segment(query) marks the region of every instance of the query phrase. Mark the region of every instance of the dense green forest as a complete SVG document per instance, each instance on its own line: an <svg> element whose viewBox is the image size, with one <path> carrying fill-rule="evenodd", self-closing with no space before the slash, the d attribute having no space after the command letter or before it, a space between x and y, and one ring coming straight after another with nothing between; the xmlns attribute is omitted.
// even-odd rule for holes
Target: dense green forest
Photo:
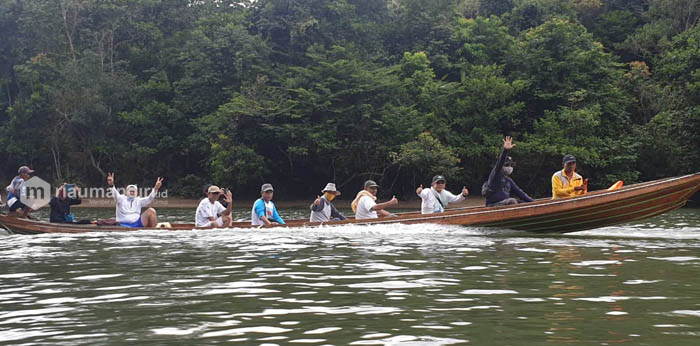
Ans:
<svg viewBox="0 0 700 346"><path fill-rule="evenodd" d="M550 195L550 178L566 152L579 158L579 170L596 189L622 178L628 183L698 171L700 157L700 0L383 0L0 0L0 177L9 182L20 164L28 164L42 177L53 182L74 181L86 186L102 185L107 171L117 171L117 184L136 183L151 185L156 176L164 176L169 193L198 197L205 182L231 187L238 198L255 196L262 182L272 182L280 199L313 197L330 180L349 195L359 190L364 179L375 178L383 187L379 194L411 198L417 184L427 184L434 173L444 173L452 190L465 185L476 195L497 157L504 134L513 136L517 145L512 154L517 164L513 179L534 196Z"/></svg>

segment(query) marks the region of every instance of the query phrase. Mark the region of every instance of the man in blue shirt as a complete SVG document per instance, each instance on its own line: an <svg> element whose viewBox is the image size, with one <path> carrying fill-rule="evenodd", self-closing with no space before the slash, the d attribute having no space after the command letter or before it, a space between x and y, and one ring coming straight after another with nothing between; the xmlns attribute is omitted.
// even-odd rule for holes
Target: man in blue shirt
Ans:
<svg viewBox="0 0 700 346"><path fill-rule="evenodd" d="M535 201L517 186L517 185L510 177L513 171L515 165L510 156L507 155L511 149L516 145L512 143L512 137L506 136L504 140L503 149L496 164L492 170L487 181L482 186L482 193L486 198L486 206L499 206L517 204L521 202L531 202ZM521 200L510 197L512 193Z"/></svg>
<svg viewBox="0 0 700 346"><path fill-rule="evenodd" d="M274 204L272 201L274 190L271 184L267 183L261 186L261 198L254 203L251 213L252 221L251 220L252 225L262 225L281 224L285 224L284 220L280 217Z"/></svg>

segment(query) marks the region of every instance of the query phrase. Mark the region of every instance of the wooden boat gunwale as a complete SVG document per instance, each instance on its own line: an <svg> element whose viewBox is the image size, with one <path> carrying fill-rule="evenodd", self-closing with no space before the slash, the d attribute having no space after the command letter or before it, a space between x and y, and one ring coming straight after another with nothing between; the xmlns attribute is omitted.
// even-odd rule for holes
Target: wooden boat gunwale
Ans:
<svg viewBox="0 0 700 346"><path fill-rule="evenodd" d="M496 213L505 210L511 211L518 210L530 210L534 207L543 207L561 205L576 201L584 201L592 199L634 191L645 188L695 176L700 176L700 172L683 176L630 185L621 189L612 191L602 190L594 191L582 196L571 197L558 199L540 199L533 202L507 206L491 207L472 207L461 209L451 209L442 213L425 215L421 215L420 212L414 213L410 213L411 216L418 214L420 220L441 219L447 217ZM407 219L400 217L395 219L387 218L366 221L366 223L378 224L395 222L395 220L408 221L414 221L414 219ZM472 210L465 214L465 210ZM361 224L364 222L356 222ZM332 224L338 224L337 222Z"/></svg>
<svg viewBox="0 0 700 346"><path fill-rule="evenodd" d="M700 172L687 175L634 184L612 191L604 190L594 191L582 196L557 199L539 199L533 202L509 206L489 207L481 206L450 209L442 213L423 215L419 211L400 213L396 217L359 220L352 218L344 221L332 222L310 222L305 219L289 220L286 225L257 226L250 225L249 221L235 222L233 228L258 228L339 226L351 224L362 225L404 223L426 223L455 224L485 227L497 227L539 231L567 232L599 227L610 224L622 223L655 215L683 206L692 195L700 189ZM197 230L192 223L172 224L172 228L126 228L118 226L72 225L50 223L43 221L29 220L0 215L0 224L16 233L75 233L98 232L124 232L146 230ZM615 213L586 221L585 217L612 212L610 210L628 210L625 214ZM536 227L536 224L555 223L548 227ZM579 220L579 223L563 222L570 219ZM645 206L641 210L632 208L636 205ZM553 214L559 218L552 219ZM589 223L592 227L584 226ZM611 205L617 208L610 209ZM634 201L638 203L629 204ZM528 225L535 227L524 227Z"/></svg>

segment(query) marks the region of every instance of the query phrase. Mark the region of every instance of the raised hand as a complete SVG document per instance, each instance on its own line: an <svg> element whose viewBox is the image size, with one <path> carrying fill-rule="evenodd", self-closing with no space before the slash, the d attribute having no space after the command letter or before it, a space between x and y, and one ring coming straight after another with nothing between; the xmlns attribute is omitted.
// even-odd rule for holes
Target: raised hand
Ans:
<svg viewBox="0 0 700 346"><path fill-rule="evenodd" d="M163 179L164 178L158 177L155 184L154 188L155 190L159 190L162 185Z"/></svg>
<svg viewBox="0 0 700 346"><path fill-rule="evenodd" d="M420 195L423 189L423 185L421 184L416 190L416 194Z"/></svg>
<svg viewBox="0 0 700 346"><path fill-rule="evenodd" d="M506 150L510 150L515 147L515 144L512 143L512 137L510 136L506 136L504 140L504 143L503 148Z"/></svg>
<svg viewBox="0 0 700 346"><path fill-rule="evenodd" d="M394 195L390 201L389 201L391 205L395 205L398 204L398 201L396 197Z"/></svg>
<svg viewBox="0 0 700 346"><path fill-rule="evenodd" d="M317 197L314 202L314 205L319 206L321 201L321 196L317 196Z"/></svg>
<svg viewBox="0 0 700 346"><path fill-rule="evenodd" d="M225 198L225 200L228 205L232 205L232 193L229 189L226 193Z"/></svg>
<svg viewBox="0 0 700 346"><path fill-rule="evenodd" d="M114 173L112 172L107 174L107 181L108 185L113 186L114 184Z"/></svg>
<svg viewBox="0 0 700 346"><path fill-rule="evenodd" d="M465 187L467 186L463 186L462 193L463 196L466 197L468 196L469 192L467 188Z"/></svg>
<svg viewBox="0 0 700 346"><path fill-rule="evenodd" d="M68 184L64 182L61 186L60 185L56 191L56 197L59 197L62 191L65 191L65 186Z"/></svg>

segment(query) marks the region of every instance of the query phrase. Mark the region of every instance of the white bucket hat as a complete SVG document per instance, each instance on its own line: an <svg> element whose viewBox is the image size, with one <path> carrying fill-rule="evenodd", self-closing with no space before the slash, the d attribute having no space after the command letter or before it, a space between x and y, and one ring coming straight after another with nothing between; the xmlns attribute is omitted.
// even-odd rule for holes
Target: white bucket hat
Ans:
<svg viewBox="0 0 700 346"><path fill-rule="evenodd" d="M335 193L336 196L340 196L341 194L341 192L336 189L336 185L333 183L328 183L324 189L323 188L322 193L329 192L331 192Z"/></svg>

